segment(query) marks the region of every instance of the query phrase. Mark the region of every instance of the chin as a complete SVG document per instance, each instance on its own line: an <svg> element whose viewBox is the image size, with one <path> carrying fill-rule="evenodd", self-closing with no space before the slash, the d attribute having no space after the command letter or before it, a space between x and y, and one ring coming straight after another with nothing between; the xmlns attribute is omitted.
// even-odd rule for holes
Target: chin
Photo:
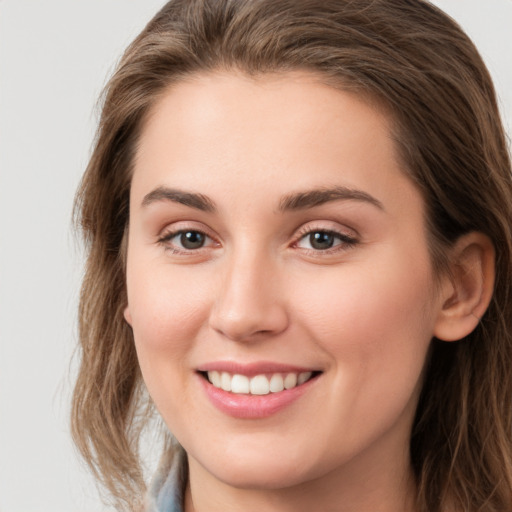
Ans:
<svg viewBox="0 0 512 512"><path fill-rule="evenodd" d="M265 490L274 490L292 487L300 484L309 479L307 473L298 469L290 464L281 465L277 464L266 464L264 467L239 463L228 469L226 467L220 468L216 475L219 480L232 487L240 489Z"/></svg>
<svg viewBox="0 0 512 512"><path fill-rule="evenodd" d="M269 490L283 489L293 487L315 479L328 472L330 468L323 464L315 463L314 457L305 456L304 452L297 451L294 457L293 448L281 449L277 448L272 444L268 444L265 448L255 449L250 451L241 449L225 451L223 455L212 451L209 457L203 457L197 461L206 471L225 484L238 489Z"/></svg>

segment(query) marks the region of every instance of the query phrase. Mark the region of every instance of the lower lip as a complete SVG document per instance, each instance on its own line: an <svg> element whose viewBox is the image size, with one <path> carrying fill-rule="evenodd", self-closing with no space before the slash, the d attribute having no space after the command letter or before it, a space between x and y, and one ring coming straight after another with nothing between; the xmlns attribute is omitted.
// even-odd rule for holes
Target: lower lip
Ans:
<svg viewBox="0 0 512 512"><path fill-rule="evenodd" d="M313 378L301 385L291 389L265 395L237 394L225 391L215 387L205 378L199 376L206 394L213 405L222 412L228 415L236 418L251 419L257 419L269 417L277 413L293 403L306 392L317 378Z"/></svg>

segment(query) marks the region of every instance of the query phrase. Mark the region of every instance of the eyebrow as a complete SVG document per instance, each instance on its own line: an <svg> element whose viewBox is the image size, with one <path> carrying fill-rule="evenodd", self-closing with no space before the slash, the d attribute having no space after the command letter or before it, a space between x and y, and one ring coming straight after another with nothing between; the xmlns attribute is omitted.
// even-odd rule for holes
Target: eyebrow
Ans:
<svg viewBox="0 0 512 512"><path fill-rule="evenodd" d="M215 212L216 208L212 200L203 194L188 192L161 186L155 189L143 197L142 206L146 207L153 203L160 201L168 201L181 204L196 209L207 212Z"/></svg>
<svg viewBox="0 0 512 512"><path fill-rule="evenodd" d="M285 196L280 200L278 211L282 212L302 210L310 208L334 201L341 200L352 200L366 202L384 211L382 203L371 195L363 191L346 187L337 186L332 188L326 188L316 189L293 193ZM213 201L203 194L184 191L160 186L143 197L142 206L146 207L155 202L162 201L168 201L178 203L196 209L207 212L216 212L216 207Z"/></svg>
<svg viewBox="0 0 512 512"><path fill-rule="evenodd" d="M282 198L279 205L279 212L290 211L307 209L333 201L342 200L352 200L366 202L384 211L383 205L378 199L363 191L346 187L337 186L332 188L327 188L315 189L291 194Z"/></svg>

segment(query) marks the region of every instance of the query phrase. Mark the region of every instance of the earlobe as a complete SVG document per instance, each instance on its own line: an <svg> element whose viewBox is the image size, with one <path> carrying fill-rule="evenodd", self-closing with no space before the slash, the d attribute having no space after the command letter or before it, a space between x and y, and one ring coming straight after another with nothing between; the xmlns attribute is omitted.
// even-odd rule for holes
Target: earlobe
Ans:
<svg viewBox="0 0 512 512"><path fill-rule="evenodd" d="M495 253L493 245L489 238L481 233L473 232L461 237L455 244L450 253L450 275L446 276L441 298L442 304L435 326L434 334L438 339L446 341L454 341L462 339L474 330L488 307L493 293L495 274Z"/></svg>
<svg viewBox="0 0 512 512"><path fill-rule="evenodd" d="M132 326L132 319L130 309L128 304L124 310L124 317L126 322L131 326Z"/></svg>

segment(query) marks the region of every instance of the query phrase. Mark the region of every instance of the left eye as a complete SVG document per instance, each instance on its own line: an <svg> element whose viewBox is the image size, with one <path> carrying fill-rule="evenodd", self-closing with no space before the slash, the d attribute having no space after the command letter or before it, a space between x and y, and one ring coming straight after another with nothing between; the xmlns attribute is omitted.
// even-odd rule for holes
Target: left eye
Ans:
<svg viewBox="0 0 512 512"><path fill-rule="evenodd" d="M355 243L355 240L345 235L330 231L319 230L315 231L312 231L301 238L297 244L298 247L306 249L311 249L319 251L324 251L339 245L344 244L349 245Z"/></svg>
<svg viewBox="0 0 512 512"><path fill-rule="evenodd" d="M202 232L194 230L182 230L165 236L161 241L171 244L178 249L193 250L200 249L211 242L210 238Z"/></svg>

